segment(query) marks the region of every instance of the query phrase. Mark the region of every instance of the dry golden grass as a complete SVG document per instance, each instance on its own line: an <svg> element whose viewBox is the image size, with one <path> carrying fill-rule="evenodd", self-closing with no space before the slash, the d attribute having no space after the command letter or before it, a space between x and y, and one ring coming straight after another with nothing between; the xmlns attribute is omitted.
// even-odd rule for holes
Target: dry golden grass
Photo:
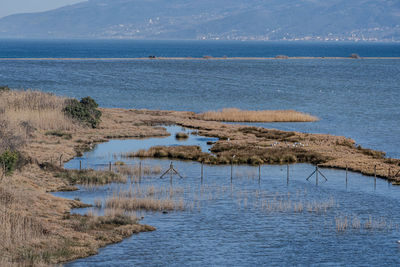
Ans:
<svg viewBox="0 0 400 267"><path fill-rule="evenodd" d="M24 263L19 266L29 265L31 260L31 255L27 255L28 251L27 248L41 240L46 239L48 232L45 228L40 220L34 217L19 207L21 207L21 195L13 189L1 183L0 188L0 223L1 227L0 236L0 260L1 266L12 266L13 261L14 262ZM38 258L34 261L38 263L42 262L42 258Z"/></svg>
<svg viewBox="0 0 400 267"><path fill-rule="evenodd" d="M28 91L5 91L0 94L0 112L2 119L8 121L11 127L20 132L26 134L27 130L26 125L37 129L46 130L71 130L76 129L77 125L70 119L66 117L62 110L65 105L65 98L38 91L26 90Z"/></svg>
<svg viewBox="0 0 400 267"><path fill-rule="evenodd" d="M235 108L226 108L219 111L209 111L196 116L200 119L212 121L242 122L310 122L317 121L318 118L309 114L304 113L292 110L258 110L254 111L248 110L242 110Z"/></svg>
<svg viewBox="0 0 400 267"><path fill-rule="evenodd" d="M138 187L132 188L132 187L128 190L118 192L113 194L113 196L106 199L105 204L106 209L114 209L128 211L136 211L140 210L153 211L159 211L184 210L185 208L183 198L173 198L182 194L182 188L162 188L157 188L153 186L149 186L147 187Z"/></svg>

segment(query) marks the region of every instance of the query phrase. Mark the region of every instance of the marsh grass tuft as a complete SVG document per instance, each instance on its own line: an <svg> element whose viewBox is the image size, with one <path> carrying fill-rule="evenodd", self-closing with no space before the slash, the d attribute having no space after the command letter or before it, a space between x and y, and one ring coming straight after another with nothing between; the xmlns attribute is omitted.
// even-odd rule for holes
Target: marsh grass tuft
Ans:
<svg viewBox="0 0 400 267"><path fill-rule="evenodd" d="M183 132L178 132L180 133L176 133L175 138L179 140L187 139L189 137L188 134L187 134Z"/></svg>
<svg viewBox="0 0 400 267"><path fill-rule="evenodd" d="M382 217L378 218L375 218L371 215L363 219L355 215L352 216L348 215L341 215L335 217L335 224L337 232L344 232L351 229L356 230L389 230L398 229L399 226L386 218Z"/></svg>
<svg viewBox="0 0 400 267"><path fill-rule="evenodd" d="M127 183L127 177L116 173L108 171L90 170L65 170L55 175L60 178L65 179L71 184L95 185L103 185L111 183Z"/></svg>
<svg viewBox="0 0 400 267"><path fill-rule="evenodd" d="M72 139L72 135L71 133L67 133L59 130L54 130L52 131L47 131L45 134L45 135L52 136L60 137L64 139L68 140Z"/></svg>
<svg viewBox="0 0 400 267"><path fill-rule="evenodd" d="M155 186L151 186L143 187L138 186L133 188L132 188L118 192L114 192L113 196L110 197L105 200L105 207L109 209L120 209L126 211L137 211L141 210L148 211L163 211L184 210L185 206L183 197L179 197L183 195L183 189L178 187L176 188L168 187L170 188L156 188Z"/></svg>

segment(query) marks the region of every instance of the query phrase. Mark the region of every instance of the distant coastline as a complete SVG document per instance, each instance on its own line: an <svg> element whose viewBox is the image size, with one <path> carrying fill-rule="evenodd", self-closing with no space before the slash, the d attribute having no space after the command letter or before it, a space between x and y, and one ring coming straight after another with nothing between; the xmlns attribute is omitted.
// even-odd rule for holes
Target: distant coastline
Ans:
<svg viewBox="0 0 400 267"><path fill-rule="evenodd" d="M55 57L43 58L32 58L22 57L20 58L0 58L0 61L38 61L42 60L57 61L124 61L147 60L206 60L204 61L211 60L294 60L309 60L313 59L332 60L341 60L345 59L352 60L358 60L362 59L369 60L381 60L385 59L392 60L399 60L400 57L360 57L359 59L355 59L350 57L289 57L285 58L269 57L158 57L154 58L146 57L122 58L88 58L80 57L72 58L74 57L64 58L60 57L60 58Z"/></svg>

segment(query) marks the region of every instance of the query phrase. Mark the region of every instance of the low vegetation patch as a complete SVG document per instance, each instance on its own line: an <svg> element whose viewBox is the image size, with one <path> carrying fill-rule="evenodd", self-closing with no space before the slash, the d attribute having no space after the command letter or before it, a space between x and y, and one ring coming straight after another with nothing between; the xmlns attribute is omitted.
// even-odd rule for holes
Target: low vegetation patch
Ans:
<svg viewBox="0 0 400 267"><path fill-rule="evenodd" d="M385 152L364 148L359 145L357 148L360 151L365 155L370 156L376 159L381 159L385 158L386 154Z"/></svg>
<svg viewBox="0 0 400 267"><path fill-rule="evenodd" d="M206 161L211 155L207 153L202 152L199 146L170 146L172 147L164 146L156 146L146 150L140 150L134 153L128 153L123 156L130 157L146 157L163 158L167 158L187 160L202 161Z"/></svg>
<svg viewBox="0 0 400 267"><path fill-rule="evenodd" d="M306 163L320 164L326 162L328 158L318 153L310 151L297 147L271 147L261 148L257 146L231 144L227 142L217 142L211 149L212 154L202 152L199 146L157 146L153 147L148 150L140 150L135 153L129 153L124 156L129 157L142 157L165 158L185 160L191 160L201 162L208 164L228 164L232 163L239 164L246 164L255 165L267 163L272 164L301 163Z"/></svg>
<svg viewBox="0 0 400 267"><path fill-rule="evenodd" d="M101 115L102 115L101 111L97 109L99 105L90 97L85 97L79 101L75 99L69 99L66 101L66 105L63 110L66 115L71 118L80 122L85 125L93 128L97 128L100 122Z"/></svg>
<svg viewBox="0 0 400 267"><path fill-rule="evenodd" d="M127 212L132 211L144 210L149 211L163 211L184 210L185 208L183 197L178 199L173 197L175 197L183 194L183 189L177 188L173 189L173 188L166 189L162 188L157 188L153 186L147 186L149 187L138 188L121 191L113 194L113 196L106 199L105 204L106 209L115 210L122 210Z"/></svg>
<svg viewBox="0 0 400 267"><path fill-rule="evenodd" d="M119 174L112 172L108 171L86 170L65 170L58 173L57 177L68 180L67 181L71 184L99 185L103 185L111 183L126 183L127 178Z"/></svg>
<svg viewBox="0 0 400 267"><path fill-rule="evenodd" d="M259 110L255 111L247 110L242 110L234 108L228 108L218 111L210 111L197 115L197 118L205 120L214 121L241 122L310 122L317 121L318 118L309 114L304 113L292 110Z"/></svg>
<svg viewBox="0 0 400 267"><path fill-rule="evenodd" d="M183 132L180 132L176 134L175 137L177 139L187 139L189 137L188 134L187 134Z"/></svg>
<svg viewBox="0 0 400 267"><path fill-rule="evenodd" d="M49 131L44 134L47 135L60 137L64 139L68 140L72 139L72 134L64 132L59 130L54 130L56 131Z"/></svg>

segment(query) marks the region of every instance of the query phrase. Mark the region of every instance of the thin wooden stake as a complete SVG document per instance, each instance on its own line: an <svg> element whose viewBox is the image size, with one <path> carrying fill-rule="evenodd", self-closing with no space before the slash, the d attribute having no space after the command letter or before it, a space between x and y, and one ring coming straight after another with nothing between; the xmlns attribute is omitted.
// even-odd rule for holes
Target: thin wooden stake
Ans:
<svg viewBox="0 0 400 267"><path fill-rule="evenodd" d="M348 181L348 167L346 164L346 187L347 189Z"/></svg>
<svg viewBox="0 0 400 267"><path fill-rule="evenodd" d="M376 189L376 164L374 167L374 189Z"/></svg>
<svg viewBox="0 0 400 267"><path fill-rule="evenodd" d="M261 181L261 165L260 163L258 167L259 177L259 185Z"/></svg>
<svg viewBox="0 0 400 267"><path fill-rule="evenodd" d="M202 160L201 165L201 182L203 182L203 175L204 163Z"/></svg>
<svg viewBox="0 0 400 267"><path fill-rule="evenodd" d="M289 168L289 164L287 164L287 185L289 185L289 180L290 172L289 174L290 169Z"/></svg>
<svg viewBox="0 0 400 267"><path fill-rule="evenodd" d="M142 170L141 172L142 168L142 163L140 160L139 165L139 183L141 182L141 178Z"/></svg>
<svg viewBox="0 0 400 267"><path fill-rule="evenodd" d="M81 172L82 166L82 161L80 159L79 164L79 169Z"/></svg>
<svg viewBox="0 0 400 267"><path fill-rule="evenodd" d="M231 183L233 179L233 161L231 161Z"/></svg>
<svg viewBox="0 0 400 267"><path fill-rule="evenodd" d="M112 169L111 164L111 160L109 163L109 171L111 172Z"/></svg>

